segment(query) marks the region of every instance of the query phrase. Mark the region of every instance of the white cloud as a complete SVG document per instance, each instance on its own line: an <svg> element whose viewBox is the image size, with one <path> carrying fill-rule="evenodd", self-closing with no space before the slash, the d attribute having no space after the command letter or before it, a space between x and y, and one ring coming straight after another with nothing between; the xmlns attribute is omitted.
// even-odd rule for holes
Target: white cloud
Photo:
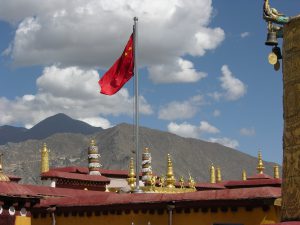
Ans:
<svg viewBox="0 0 300 225"><path fill-rule="evenodd" d="M253 127L251 128L241 128L240 130L240 134L244 136L254 136L256 133L254 128Z"/></svg>
<svg viewBox="0 0 300 225"><path fill-rule="evenodd" d="M118 93L112 96L100 95L98 82L99 76L96 70L84 70L77 67L71 67L62 69L55 66L44 68L43 74L37 80L38 92L34 95L25 95L22 97L17 97L13 100L9 100L4 97L0 98L0 124L12 124L21 123L29 127L46 118L57 113L64 113L76 119L82 119L92 124L100 124L105 127L110 127L109 121L101 117L103 116L112 115L116 116L121 115L126 115L131 116L133 107L129 106L133 104L133 97L130 96L126 88L122 88ZM152 108L141 95L140 104L140 112L147 115L152 114Z"/></svg>
<svg viewBox="0 0 300 225"><path fill-rule="evenodd" d="M196 56L199 55L201 56L205 54L206 50L210 50L214 49L224 40L225 34L223 30L219 28L212 29L206 28L201 28L200 31L195 34L196 44L197 42L196 48L194 48L190 50L191 54Z"/></svg>
<svg viewBox="0 0 300 225"><path fill-rule="evenodd" d="M209 93L208 92L208 96L209 96L215 100L215 101L219 101L223 96L223 93L216 91L215 92Z"/></svg>
<svg viewBox="0 0 300 225"><path fill-rule="evenodd" d="M167 128L169 132L176 134L183 137L196 138L200 138L201 135L207 133L213 134L221 132L219 130L219 129L213 126L207 122L205 121L201 121L199 126L197 126L184 122L180 124L178 124L174 122L169 123Z"/></svg>
<svg viewBox="0 0 300 225"><path fill-rule="evenodd" d="M223 65L221 69L222 73L222 75L220 79L221 83L221 86L225 92L224 95L224 96L227 100L232 101L236 100L242 97L246 94L247 90L247 88L245 84L237 78L233 76L227 65Z"/></svg>
<svg viewBox="0 0 300 225"><path fill-rule="evenodd" d="M158 115L159 119L169 120L182 119L192 118L196 113L197 112L200 105L204 104L204 100L202 95L197 95L185 101L181 102L175 101L171 102L159 110Z"/></svg>
<svg viewBox="0 0 300 225"><path fill-rule="evenodd" d="M248 32L244 32L240 34L241 38L244 38L250 35L250 33Z"/></svg>
<svg viewBox="0 0 300 225"><path fill-rule="evenodd" d="M233 76L232 72L229 69L227 65L223 65L221 68L222 75L219 79L221 83L221 88L224 90L220 91L216 91L206 94L210 97L216 101L218 101L222 99L225 99L229 101L233 101L237 100L245 95L247 91L247 87L242 81L237 78Z"/></svg>
<svg viewBox="0 0 300 225"><path fill-rule="evenodd" d="M183 60L182 58L178 58L174 63L173 65L171 64L162 64L151 66L149 68L150 78L153 82L158 83L176 83L181 82L185 83L196 82L207 76L207 74L202 72L197 72L194 68L194 67L193 63L187 60Z"/></svg>
<svg viewBox="0 0 300 225"><path fill-rule="evenodd" d="M221 138L210 138L209 141L214 143L218 143L227 147L232 148L237 148L239 146L239 142L237 140L226 138L228 137L223 137Z"/></svg>
<svg viewBox="0 0 300 225"><path fill-rule="evenodd" d="M220 129L218 129L207 122L205 121L201 121L200 124L199 129L200 133L208 133L213 134L221 132L218 130Z"/></svg>
<svg viewBox="0 0 300 225"><path fill-rule="evenodd" d="M98 127L103 127L101 128L106 129L112 127L112 126L108 120L100 117L89 117L85 118L79 118L79 120L83 121L91 125L91 126Z"/></svg>
<svg viewBox="0 0 300 225"><path fill-rule="evenodd" d="M215 117L219 117L221 115L221 111L219 110L214 110L213 113L214 118Z"/></svg>
<svg viewBox="0 0 300 225"><path fill-rule="evenodd" d="M199 128L195 126L187 123L186 122L179 124L172 122L169 125L168 123L168 128L167 126L169 132L176 134L183 137L196 138L200 137L199 136L198 129Z"/></svg>
<svg viewBox="0 0 300 225"><path fill-rule="evenodd" d="M218 27L214 28L208 27L212 17L213 8L211 0L171 0L167 1L153 0L130 0L126 1L86 0L69 1L65 0L44 0L42 5L39 0L9 0L0 0L0 19L16 24L17 28L14 39L3 53L12 57L15 65L20 66L59 64L64 67L72 65L94 68L95 67L105 69L111 65L121 53L131 32L134 16L139 16L139 58L140 66L149 66L150 78L155 82L196 82L204 77L205 73L197 71L191 61L181 58L186 55L202 56L208 51L217 48L225 37L224 31Z"/></svg>

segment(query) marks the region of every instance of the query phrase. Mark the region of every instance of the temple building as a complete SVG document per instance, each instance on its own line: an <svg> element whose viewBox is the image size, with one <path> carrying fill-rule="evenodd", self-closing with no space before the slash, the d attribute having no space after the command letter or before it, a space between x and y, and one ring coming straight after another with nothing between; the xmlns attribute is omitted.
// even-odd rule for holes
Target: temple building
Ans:
<svg viewBox="0 0 300 225"><path fill-rule="evenodd" d="M185 182L183 177L177 178L173 172L174 166L170 153L166 158L166 175L157 177L152 170L150 149L145 148L142 157L142 170L139 177L143 184L140 188L144 193L133 193L136 182L136 176L133 159L130 160L128 170L107 170L101 168L100 153L96 143L93 139L87 149L87 167L73 167L49 168L49 157L50 151L45 143L41 150L41 180L49 180L43 186L19 184L8 177L2 170L2 162L0 166L0 224L13 225L75 225L83 224L92 225L96 224L113 225L168 225L198 224L209 225L250 225L273 224L279 221L281 205L281 181L279 177L278 166L274 168L274 175L270 176L264 173L264 167L260 151L258 156L257 173L252 176L247 176L245 171L241 172L241 180L223 180L220 167L213 165L209 168L210 182L197 183L191 175Z"/></svg>

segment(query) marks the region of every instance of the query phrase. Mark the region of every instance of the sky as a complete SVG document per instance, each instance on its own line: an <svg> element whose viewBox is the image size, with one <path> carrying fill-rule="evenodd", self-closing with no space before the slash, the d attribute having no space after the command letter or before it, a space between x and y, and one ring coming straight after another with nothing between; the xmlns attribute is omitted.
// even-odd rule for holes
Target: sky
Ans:
<svg viewBox="0 0 300 225"><path fill-rule="evenodd" d="M120 55L132 31L133 17L139 17L139 44L138 48L140 100L140 126L171 132L180 136L200 139L225 145L255 156L260 149L265 160L282 164L282 139L283 123L282 100L282 73L275 71L266 58L272 49L264 44L266 37L266 24L262 18L263 0L132 0L44 0L42 4L39 0L0 0L0 125L9 125L30 128L42 120L58 113L64 113L75 119L84 121L94 126L100 126L106 129L121 123L133 123L133 79L128 82L116 95L110 96L100 94L99 79ZM300 13L299 0L271 0L271 5L290 17Z"/></svg>

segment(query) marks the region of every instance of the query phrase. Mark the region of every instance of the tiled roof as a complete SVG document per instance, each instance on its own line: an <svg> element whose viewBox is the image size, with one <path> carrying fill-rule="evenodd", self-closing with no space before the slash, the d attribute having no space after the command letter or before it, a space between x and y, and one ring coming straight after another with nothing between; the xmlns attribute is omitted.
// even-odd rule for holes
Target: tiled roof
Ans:
<svg viewBox="0 0 300 225"><path fill-rule="evenodd" d="M50 197L48 196L57 197L73 197L79 195L87 195L91 194L98 193L98 191L88 191L75 189L63 188L59 188L55 187L55 188L47 186L31 185L23 185L23 186L31 191L36 195Z"/></svg>
<svg viewBox="0 0 300 225"><path fill-rule="evenodd" d="M86 167L81 167L73 166L71 167L65 167L55 168L51 168L50 171L58 171L71 173L75 173L88 174L89 172L88 168ZM113 170L103 169L99 169L101 175L106 176L117 176L127 178L128 176L128 171L126 170Z"/></svg>
<svg viewBox="0 0 300 225"><path fill-rule="evenodd" d="M13 182L0 182L0 196L14 197L31 198L37 198L38 196L35 192L27 188L23 185Z"/></svg>
<svg viewBox="0 0 300 225"><path fill-rule="evenodd" d="M106 176L92 175L77 173L64 172L58 171L52 171L54 170L46 172L45 172L41 174L42 179L53 178L57 178L73 180L83 181L98 182L102 182L109 183L110 181L111 180L105 177Z"/></svg>
<svg viewBox="0 0 300 225"><path fill-rule="evenodd" d="M111 205L138 204L164 203L173 202L197 202L202 203L214 201L239 201L244 200L275 199L281 196L281 192L280 188L276 187L255 187L257 188L244 189L246 188L236 189L212 190L186 193L170 194L156 194L152 193L134 194L121 194L101 192L88 193L89 191L80 195L77 194L72 197L60 198L50 198L42 200L39 207L47 207L51 205L55 205L58 207L99 206Z"/></svg>
<svg viewBox="0 0 300 225"><path fill-rule="evenodd" d="M224 185L221 183L196 183L195 186L197 190L215 189L225 189Z"/></svg>
<svg viewBox="0 0 300 225"><path fill-rule="evenodd" d="M247 180L251 180L264 179L275 179L273 177L266 174L255 174L255 175L247 177Z"/></svg>
<svg viewBox="0 0 300 225"><path fill-rule="evenodd" d="M9 176L10 181L17 182L18 182L23 178L16 176L7 174L8 178Z"/></svg>
<svg viewBox="0 0 300 225"><path fill-rule="evenodd" d="M266 186L270 186L281 187L282 180L281 179L277 179L273 178L271 179L251 179L244 181L240 180L236 181L229 181L224 184L225 187L228 188L234 188L251 187Z"/></svg>

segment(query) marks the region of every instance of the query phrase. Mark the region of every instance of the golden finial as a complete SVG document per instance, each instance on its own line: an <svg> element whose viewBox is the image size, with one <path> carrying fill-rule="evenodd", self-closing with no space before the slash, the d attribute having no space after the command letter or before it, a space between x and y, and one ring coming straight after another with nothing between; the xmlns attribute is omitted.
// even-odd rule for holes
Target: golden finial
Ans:
<svg viewBox="0 0 300 225"><path fill-rule="evenodd" d="M258 165L256 169L257 169L257 173L259 174L263 174L263 172L264 168L265 168L263 164L261 151L259 151L258 154Z"/></svg>
<svg viewBox="0 0 300 225"><path fill-rule="evenodd" d="M157 179L157 176L152 176L151 179L151 188L154 192L155 188Z"/></svg>
<svg viewBox="0 0 300 225"><path fill-rule="evenodd" d="M244 168L242 171L242 180L245 181L247 180L247 176L246 171Z"/></svg>
<svg viewBox="0 0 300 225"><path fill-rule="evenodd" d="M144 153L149 153L149 148L147 147L144 148Z"/></svg>
<svg viewBox="0 0 300 225"><path fill-rule="evenodd" d="M275 179L279 179L280 178L279 173L279 167L280 166L276 165L273 167L274 171L274 177Z"/></svg>
<svg viewBox="0 0 300 225"><path fill-rule="evenodd" d="M159 177L159 184L161 188L165 186L165 175L164 177L163 175Z"/></svg>
<svg viewBox="0 0 300 225"><path fill-rule="evenodd" d="M168 185L165 185L169 188L174 188L175 180L173 172L173 168L170 154L168 154L167 164L167 168L166 183Z"/></svg>
<svg viewBox="0 0 300 225"><path fill-rule="evenodd" d="M222 182L222 178L221 171L220 167L217 167L216 170L216 182Z"/></svg>
<svg viewBox="0 0 300 225"><path fill-rule="evenodd" d="M46 143L43 143L43 146L41 150L41 173L48 172L49 170L49 153L50 151L47 147Z"/></svg>
<svg viewBox="0 0 300 225"><path fill-rule="evenodd" d="M216 183L215 168L213 164L212 163L210 170L210 183Z"/></svg>
<svg viewBox="0 0 300 225"><path fill-rule="evenodd" d="M131 190L133 190L134 189L136 184L135 185L136 180L135 175L134 164L133 159L131 156L129 167L129 171L127 180L129 187L130 185Z"/></svg>
<svg viewBox="0 0 300 225"><path fill-rule="evenodd" d="M95 145L95 141L96 140L92 139L90 141L90 146L95 146L96 144Z"/></svg>
<svg viewBox="0 0 300 225"><path fill-rule="evenodd" d="M3 153L0 153L0 182L9 182L10 180L8 176L6 176L3 172L3 160L2 162Z"/></svg>
<svg viewBox="0 0 300 225"><path fill-rule="evenodd" d="M195 183L194 179L190 174L189 172L189 176L188 183L190 188L195 189Z"/></svg>
<svg viewBox="0 0 300 225"><path fill-rule="evenodd" d="M183 189L184 187L184 179L182 175L179 180L180 188Z"/></svg>

